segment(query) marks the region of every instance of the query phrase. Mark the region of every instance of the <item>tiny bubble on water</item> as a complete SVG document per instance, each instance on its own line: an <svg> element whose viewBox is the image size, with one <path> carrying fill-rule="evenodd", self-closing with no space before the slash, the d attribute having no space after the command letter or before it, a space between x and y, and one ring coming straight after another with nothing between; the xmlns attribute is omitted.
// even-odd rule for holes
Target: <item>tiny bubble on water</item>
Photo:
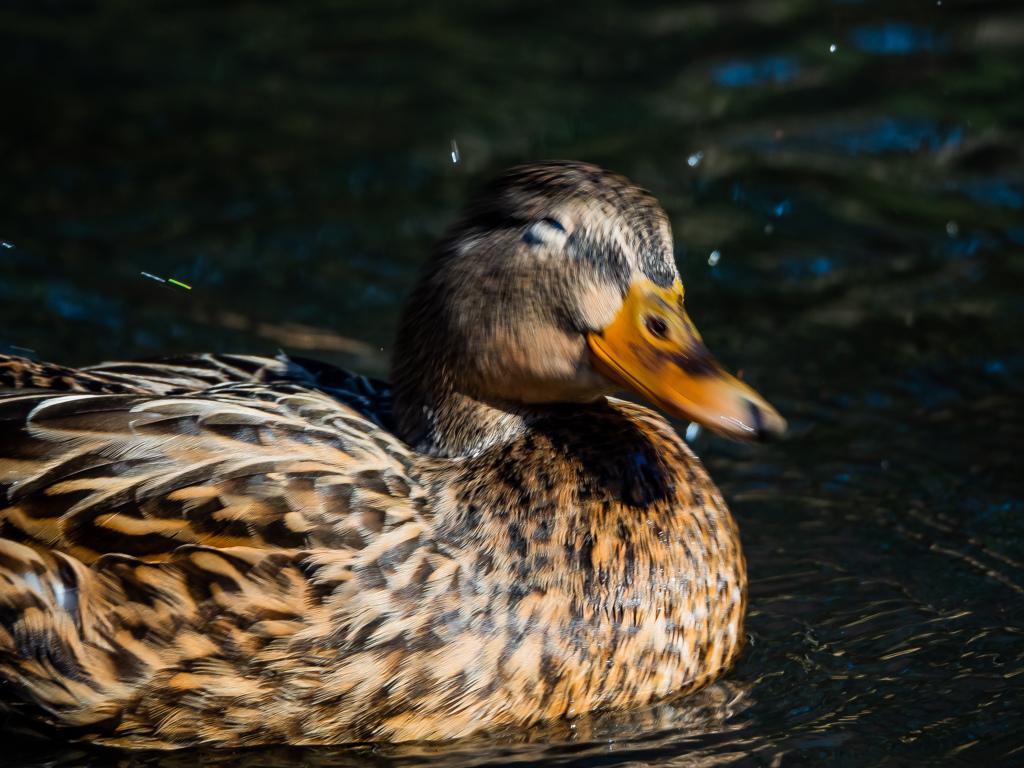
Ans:
<svg viewBox="0 0 1024 768"><path fill-rule="evenodd" d="M720 261L721 256L719 251L715 250L710 255L708 259L708 264L711 266L715 266Z"/></svg>

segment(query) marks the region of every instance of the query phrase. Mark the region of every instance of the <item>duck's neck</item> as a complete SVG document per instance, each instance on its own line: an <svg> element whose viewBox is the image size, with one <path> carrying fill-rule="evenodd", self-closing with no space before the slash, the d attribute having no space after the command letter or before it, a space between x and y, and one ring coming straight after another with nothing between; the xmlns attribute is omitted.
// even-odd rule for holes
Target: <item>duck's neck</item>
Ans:
<svg viewBox="0 0 1024 768"><path fill-rule="evenodd" d="M495 400L487 401L458 390L435 377L420 379L414 382L403 381L396 370L396 383L394 391L394 408L400 437L417 451L436 457L455 458L475 455L498 443L509 440L520 434L540 416L535 408L511 401Z"/></svg>
<svg viewBox="0 0 1024 768"><path fill-rule="evenodd" d="M473 384L477 349L458 320L469 312L459 308L450 295L452 278L447 276L444 268L456 250L452 243L442 243L426 267L403 310L396 339L392 369L393 408L399 437L415 450L436 457L455 458L475 455L491 446L520 434L534 417L525 404L481 396Z"/></svg>
<svg viewBox="0 0 1024 768"><path fill-rule="evenodd" d="M524 314L529 322L549 331L556 325L550 305L535 306L523 298L520 285L531 284L525 277L493 272L493 262L502 255L461 262L469 245L462 244L463 238L450 238L438 246L404 306L395 342L392 370L393 406L398 436L416 450L435 457L456 458L476 455L490 447L515 438L559 406L528 404L516 395L536 394L537 386L533 383L517 329Z"/></svg>

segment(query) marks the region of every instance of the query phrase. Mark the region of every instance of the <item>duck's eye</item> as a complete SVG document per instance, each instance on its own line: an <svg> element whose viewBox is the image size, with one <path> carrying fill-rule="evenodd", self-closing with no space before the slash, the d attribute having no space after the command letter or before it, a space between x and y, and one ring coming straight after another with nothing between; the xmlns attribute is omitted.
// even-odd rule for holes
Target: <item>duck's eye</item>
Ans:
<svg viewBox="0 0 1024 768"><path fill-rule="evenodd" d="M555 245L565 242L561 235L565 232L565 228L558 220L552 217L544 217L533 222L527 229L523 236L523 240L532 245L546 244Z"/></svg>
<svg viewBox="0 0 1024 768"><path fill-rule="evenodd" d="M658 339L663 339L667 338L667 325L662 318L652 315L647 315L643 317L643 322L650 333Z"/></svg>

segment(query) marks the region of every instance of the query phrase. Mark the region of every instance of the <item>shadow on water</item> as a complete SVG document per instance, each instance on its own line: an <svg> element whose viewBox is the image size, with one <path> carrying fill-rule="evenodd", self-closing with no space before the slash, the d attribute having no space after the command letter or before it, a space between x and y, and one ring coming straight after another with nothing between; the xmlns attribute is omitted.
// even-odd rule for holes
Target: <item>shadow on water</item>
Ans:
<svg viewBox="0 0 1024 768"><path fill-rule="evenodd" d="M117 0L0 1L3 182L0 193L0 308L0 350L71 364L198 350L298 353L382 375L400 303L432 242L479 181L516 162L552 157L588 159L630 176L654 191L672 217L690 311L712 349L778 406L793 427L788 441L756 450L697 435L694 442L740 521L751 579L747 650L727 681L676 707L588 719L455 745L139 753L18 742L5 758L14 766L557 764L582 765L1018 765L1024 760L1024 478L1019 469L1024 426L1024 98L1024 14L1014 2L881 2L579 3L134 3Z"/></svg>

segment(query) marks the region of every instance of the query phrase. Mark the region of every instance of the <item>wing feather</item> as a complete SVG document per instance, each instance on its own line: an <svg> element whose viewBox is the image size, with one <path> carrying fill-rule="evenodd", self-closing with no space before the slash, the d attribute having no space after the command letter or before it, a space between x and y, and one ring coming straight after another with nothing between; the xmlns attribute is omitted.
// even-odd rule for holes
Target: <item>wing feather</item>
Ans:
<svg viewBox="0 0 1024 768"><path fill-rule="evenodd" d="M116 552L159 561L184 544L223 546L226 542L266 548L365 547L388 529L403 525L416 517L415 496L423 494L409 474L413 458L405 446L355 411L327 395L290 384L258 385L222 383L201 392L170 396L13 391L0 397L0 536L43 550L56 549L92 563L103 552Z"/></svg>

